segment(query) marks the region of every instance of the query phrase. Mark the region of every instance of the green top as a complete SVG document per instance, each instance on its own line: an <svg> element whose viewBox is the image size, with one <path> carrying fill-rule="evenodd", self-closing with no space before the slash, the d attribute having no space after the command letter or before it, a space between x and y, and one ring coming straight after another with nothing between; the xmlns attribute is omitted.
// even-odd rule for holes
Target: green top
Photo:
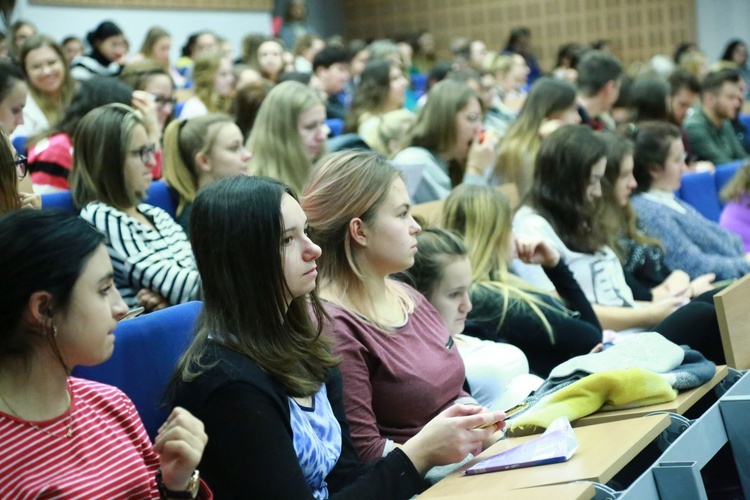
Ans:
<svg viewBox="0 0 750 500"><path fill-rule="evenodd" d="M691 150L698 160L706 160L718 165L746 158L748 157L729 120L724 120L719 128L711 121L699 106L693 114L684 120L683 126L688 136Z"/></svg>

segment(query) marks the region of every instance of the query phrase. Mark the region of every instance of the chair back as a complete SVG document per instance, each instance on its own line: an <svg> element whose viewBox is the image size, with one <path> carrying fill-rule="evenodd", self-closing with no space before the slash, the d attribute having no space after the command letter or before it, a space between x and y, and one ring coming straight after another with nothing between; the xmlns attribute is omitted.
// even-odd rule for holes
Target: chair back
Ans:
<svg viewBox="0 0 750 500"><path fill-rule="evenodd" d="M714 299L727 366L742 370L750 369L750 307L748 307L748 298L750 298L750 275L747 275L715 295Z"/></svg>
<svg viewBox="0 0 750 500"><path fill-rule="evenodd" d="M334 118L325 120L326 125L330 128L330 137L336 137L342 134L344 129L344 120L337 118Z"/></svg>
<svg viewBox="0 0 750 500"><path fill-rule="evenodd" d="M719 194L724 187L734 176L738 170L743 167L748 160L740 160L716 166L715 175L716 190Z"/></svg>
<svg viewBox="0 0 750 500"><path fill-rule="evenodd" d="M705 217L711 221L718 222L722 207L719 199L713 172L699 172L697 173L689 173L682 176L680 191L677 194L679 198L692 206Z"/></svg>
<svg viewBox="0 0 750 500"><path fill-rule="evenodd" d="M163 209L171 216L175 219L177 206L169 191L168 186L162 181L153 181L146 193L147 195L144 202ZM43 209L52 209L63 210L74 215L78 215L79 211L74 205L72 199L71 191L63 191L55 193L45 194L41 196Z"/></svg>
<svg viewBox="0 0 750 500"><path fill-rule="evenodd" d="M110 359L100 365L89 367L75 367L72 375L115 386L121 390L132 400L151 439L155 438L158 430L169 414L170 408L163 406L165 393L179 359L188 346L194 335L194 328L197 317L202 307L202 303L195 301L174 306L119 323L115 331L115 345L113 354Z"/></svg>
<svg viewBox="0 0 750 500"><path fill-rule="evenodd" d="M42 209L48 209L61 210L74 215L78 215L79 211L73 203L72 196L70 191L55 192L57 193L41 194Z"/></svg>

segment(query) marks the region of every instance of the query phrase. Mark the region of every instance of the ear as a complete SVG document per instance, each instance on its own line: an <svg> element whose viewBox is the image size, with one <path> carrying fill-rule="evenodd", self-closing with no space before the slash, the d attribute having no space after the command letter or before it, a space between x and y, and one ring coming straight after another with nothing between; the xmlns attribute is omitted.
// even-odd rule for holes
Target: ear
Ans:
<svg viewBox="0 0 750 500"><path fill-rule="evenodd" d="M610 95L613 90L614 86L615 88L616 82L613 80L611 80L606 83L602 89L602 94L605 95Z"/></svg>
<svg viewBox="0 0 750 500"><path fill-rule="evenodd" d="M359 218L352 218L349 223L349 231L352 242L353 242L362 247L367 247L367 235L366 226L364 222Z"/></svg>
<svg viewBox="0 0 750 500"><path fill-rule="evenodd" d="M207 154L203 152L198 152L195 157L195 163L198 171L207 173L211 172L211 168L210 159Z"/></svg>
<svg viewBox="0 0 750 500"><path fill-rule="evenodd" d="M40 329L51 328L52 324L53 310L53 296L48 292L40 291L32 294L22 316L22 321L27 325L35 329Z"/></svg>
<svg viewBox="0 0 750 500"><path fill-rule="evenodd" d="M657 165L659 164L651 163L653 164L649 165L648 170L650 176L652 180L655 179L659 178L664 169L665 168L661 165Z"/></svg>

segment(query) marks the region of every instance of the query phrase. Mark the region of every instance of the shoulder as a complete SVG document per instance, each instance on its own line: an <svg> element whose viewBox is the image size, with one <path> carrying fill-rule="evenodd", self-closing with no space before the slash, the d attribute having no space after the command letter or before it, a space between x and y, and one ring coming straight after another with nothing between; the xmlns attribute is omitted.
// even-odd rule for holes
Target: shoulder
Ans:
<svg viewBox="0 0 750 500"><path fill-rule="evenodd" d="M528 230L543 231L549 233L555 233L549 221L535 210L535 209L525 204L524 206L520 207L514 216L513 221L514 230L518 230L521 226Z"/></svg>
<svg viewBox="0 0 750 500"><path fill-rule="evenodd" d="M69 380L70 387L75 397L75 403L77 407L83 404L93 405L114 414L121 414L131 413L134 406L132 402L126 394L116 387L109 385L85 379L70 377Z"/></svg>
<svg viewBox="0 0 750 500"><path fill-rule="evenodd" d="M419 162L423 163L425 162L434 163L434 159L432 154L427 149L419 147L408 147L396 154L393 160L396 163L406 163Z"/></svg>
<svg viewBox="0 0 750 500"><path fill-rule="evenodd" d="M99 218L124 220L127 216L125 213L115 208L100 201L94 201L89 203L81 210L80 215L83 219L89 222L95 222Z"/></svg>
<svg viewBox="0 0 750 500"><path fill-rule="evenodd" d="M706 116L700 108L699 106L693 113L684 120L683 124L683 128L688 132L698 130L705 128L707 121Z"/></svg>

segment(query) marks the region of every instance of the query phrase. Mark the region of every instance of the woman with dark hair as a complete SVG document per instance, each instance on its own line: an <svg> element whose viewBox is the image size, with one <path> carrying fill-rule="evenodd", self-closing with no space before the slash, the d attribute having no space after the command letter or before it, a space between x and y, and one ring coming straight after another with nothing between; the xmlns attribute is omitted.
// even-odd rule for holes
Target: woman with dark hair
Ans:
<svg viewBox="0 0 750 500"><path fill-rule="evenodd" d="M8 137L12 134L18 126L24 124L24 116L23 111L26 104L28 88L25 82L22 71L16 63L10 60L0 60L0 128Z"/></svg>
<svg viewBox="0 0 750 500"><path fill-rule="evenodd" d="M381 121L383 114L403 107L406 89L409 83L399 66L387 60L377 60L367 64L361 75L359 83L355 92L350 111L346 120L346 131L365 137L370 135L372 129L376 129Z"/></svg>
<svg viewBox="0 0 750 500"><path fill-rule="evenodd" d="M131 104L141 111L146 121L150 137L160 137L153 98L141 91L135 92L131 87L111 77L96 77L81 83L60 121L43 135L37 138L31 138L28 155L29 172L35 192L41 194L70 190L70 184L68 179L73 168L73 152L72 145L77 127L82 118L91 110L110 103ZM161 160L159 151L154 175L159 178L161 171Z"/></svg>
<svg viewBox="0 0 750 500"><path fill-rule="evenodd" d="M565 126L552 133L543 143L537 159L534 181L527 202L514 216L513 228L516 235L545 239L558 251L591 303L602 327L619 331L629 329L640 331L649 328L678 344L686 344L701 352L709 359L717 363L723 362L724 358L714 306L702 301L689 302L686 297L670 296L655 302L637 303L626 281L622 267L617 256L609 246L607 228L604 221L597 217L596 206L602 194L601 182L605 174L606 164L606 146L603 139L589 128L582 126ZM543 289L552 291L555 287L536 267L520 264L515 267L520 276Z"/></svg>
<svg viewBox="0 0 750 500"><path fill-rule="evenodd" d="M280 182L264 177L237 176L210 184L197 195L191 218L191 238L203 284L204 305L198 320L196 336L180 362L174 377L174 401L201 417L211 438L201 463L201 471L219 498L275 497L280 498L410 498L426 487L421 477L431 466L458 460L493 429L465 431L464 425L473 427L496 420L498 413L478 414L478 407L446 410L410 442L371 466L361 465L354 450L343 408L342 379L337 360L330 352L330 341L321 334L324 313L316 293L316 262L322 251L308 236L306 218L293 191Z"/></svg>
<svg viewBox="0 0 750 500"><path fill-rule="evenodd" d="M244 137L244 141L248 139L254 125L262 104L268 94L275 85L266 80L260 80L251 82L242 86L238 86L233 100L231 112Z"/></svg>
<svg viewBox="0 0 750 500"><path fill-rule="evenodd" d="M748 58L748 51L747 44L743 41L735 38L728 43L721 57L721 61L728 61L736 64L737 68L741 75L746 85L746 89L750 88L750 69L747 64Z"/></svg>
<svg viewBox="0 0 750 500"><path fill-rule="evenodd" d="M15 131L14 135L25 136L31 136L44 131L57 124L70 102L77 87L77 83L72 77L62 47L53 39L45 35L34 35L28 39L21 49L19 55L19 63L26 74L29 93L24 110L24 124Z"/></svg>
<svg viewBox="0 0 750 500"><path fill-rule="evenodd" d="M74 78L80 81L84 81L96 76L114 76L120 73L121 67L120 63L127 54L127 47L122 30L114 23L110 21L104 21L94 30L88 33L86 38L91 50L88 54L75 58L71 64L71 73Z"/></svg>
<svg viewBox="0 0 750 500"><path fill-rule="evenodd" d="M157 147L149 138L144 121L133 109L122 104L111 104L93 110L81 120L74 139L75 165L71 182L73 201L81 211L81 216L107 236L107 246L115 268L114 280L128 306L141 305L151 310L197 299L200 288L200 280L191 248L184 232L168 213L161 209L142 202L151 183Z"/></svg>
<svg viewBox="0 0 750 500"><path fill-rule="evenodd" d="M393 162L402 169L419 168L421 173L416 185L410 185L411 201L415 204L446 198L453 187L464 182L485 185L485 171L494 163L496 141L492 133L483 138L483 109L478 94L464 83L447 80L435 85L428 93L429 98L418 114L416 123L407 137L404 149L394 156Z"/></svg>
<svg viewBox="0 0 750 500"><path fill-rule="evenodd" d="M90 366L102 363L111 356L114 346L113 330L128 310L112 281L112 268L102 235L81 219L58 211L19 211L0 217L0 282L13 285L0 287L0 438L4 450L0 457L0 495L4 498L36 498L52 496L62 498L196 498L200 487L202 499L211 495L199 482L197 469L206 441L201 422L184 409L176 408L159 431L152 446L135 408L127 396L114 387L70 376L71 370L78 365Z"/></svg>
<svg viewBox="0 0 750 500"><path fill-rule="evenodd" d="M618 256L623 266L626 279L636 300L651 301L671 295L679 295L688 298L696 297L713 288L711 284L716 277L712 272L692 280L683 270L672 270L666 265L663 245L659 240L645 235L640 228L635 213L630 202L630 196L637 187L637 183L633 174L633 143L615 135L605 135L607 165L602 182L602 196L597 217L608 225L609 245Z"/></svg>
<svg viewBox="0 0 750 500"><path fill-rule="evenodd" d="M635 79L630 86L628 103L629 113L628 121L635 123L651 120L669 121L669 115L667 107L667 102L670 92L669 84L663 78L648 76L640 76Z"/></svg>
<svg viewBox="0 0 750 500"><path fill-rule="evenodd" d="M576 89L572 83L543 76L532 87L517 118L501 141L498 155L491 181L494 184L515 183L521 196L530 189L534 163L542 139L558 127L565 124L578 124L581 120L576 105Z"/></svg>
<svg viewBox="0 0 750 500"><path fill-rule="evenodd" d="M634 143L634 175L638 185L638 192L632 199L632 204L647 235L660 239L665 247L665 263L672 269L683 269L692 279L707 273L714 273L719 280L738 278L750 272L750 254L744 253L742 242L739 237L706 218L691 206L675 197L674 192L680 188L682 175L686 168L683 142L678 128L672 124L659 122L646 122L639 125L630 132Z"/></svg>

